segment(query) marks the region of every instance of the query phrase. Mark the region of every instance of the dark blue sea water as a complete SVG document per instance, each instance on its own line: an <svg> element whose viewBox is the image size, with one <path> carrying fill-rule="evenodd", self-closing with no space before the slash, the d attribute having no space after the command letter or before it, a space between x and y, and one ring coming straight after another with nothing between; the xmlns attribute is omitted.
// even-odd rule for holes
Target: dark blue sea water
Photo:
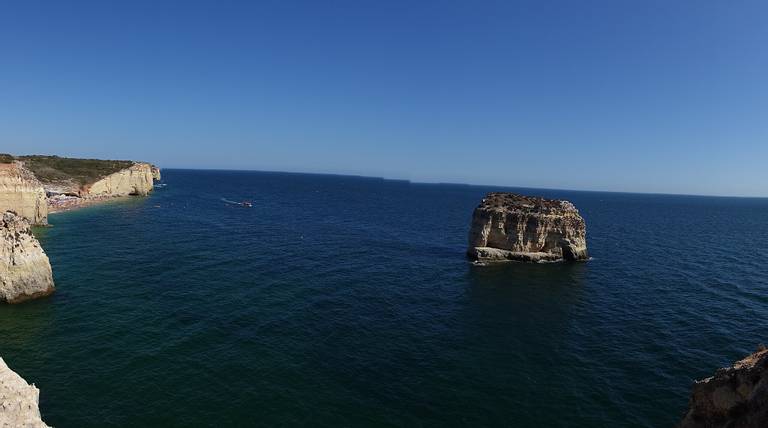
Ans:
<svg viewBox="0 0 768 428"><path fill-rule="evenodd" d="M0 306L0 355L19 373L40 388L43 419L57 427L329 426L670 427L683 415L691 382L752 351L768 337L768 200L530 190L517 191L573 200L587 221L592 262L576 264L473 266L463 257L472 210L490 188L455 185L431 185L353 177L273 173L166 170L167 187L149 196L51 216L53 227L37 231L54 267L57 292L49 298L16 306ZM222 200L253 200L253 208L236 207Z"/></svg>

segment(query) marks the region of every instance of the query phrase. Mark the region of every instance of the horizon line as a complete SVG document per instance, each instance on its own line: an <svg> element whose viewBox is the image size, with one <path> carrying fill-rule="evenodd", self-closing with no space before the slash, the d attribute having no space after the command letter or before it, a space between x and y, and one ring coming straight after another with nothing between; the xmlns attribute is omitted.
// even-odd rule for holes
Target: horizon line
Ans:
<svg viewBox="0 0 768 428"><path fill-rule="evenodd" d="M522 189L552 191L559 191L593 193L629 194L634 195L699 197L722 198L755 199L768 199L768 195L764 196L748 195L731 195L709 194L679 193L623 191L613 190L591 190L567 188L533 187L494 184L476 183L467 183L432 181L416 181L405 178L392 178L349 173L317 172L268 170L254 169L226 168L201 168L179 167L159 167L162 172L163 169L174 170L205 171L248 172L312 175L323 175L345 177L365 178L392 181L399 181L411 184L440 185L447 185L477 187L493 187L513 189Z"/></svg>

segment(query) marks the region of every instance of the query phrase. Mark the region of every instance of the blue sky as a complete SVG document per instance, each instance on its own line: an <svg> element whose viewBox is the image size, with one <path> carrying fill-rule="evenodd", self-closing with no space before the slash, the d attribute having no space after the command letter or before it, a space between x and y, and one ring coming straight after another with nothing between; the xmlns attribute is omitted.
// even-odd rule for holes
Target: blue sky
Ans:
<svg viewBox="0 0 768 428"><path fill-rule="evenodd" d="M220 168L360 174L415 180L594 190L768 196L768 2L760 1L461 1L257 1L110 2L0 1L0 152L150 160L164 167Z"/></svg>

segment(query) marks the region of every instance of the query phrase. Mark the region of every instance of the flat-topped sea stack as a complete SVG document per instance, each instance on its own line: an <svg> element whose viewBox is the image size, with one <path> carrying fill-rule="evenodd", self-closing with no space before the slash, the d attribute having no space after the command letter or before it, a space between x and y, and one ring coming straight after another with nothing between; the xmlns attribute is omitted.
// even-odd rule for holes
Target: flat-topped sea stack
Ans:
<svg viewBox="0 0 768 428"><path fill-rule="evenodd" d="M585 222L574 205L568 201L547 199L503 192L496 192L488 194L474 211L469 237L468 258L479 262L502 261L547 262L564 261L582 261L588 259Z"/></svg>
<svg viewBox="0 0 768 428"><path fill-rule="evenodd" d="M1 357L0 359L0 427L48 428L48 426L42 421L39 409L39 390L33 385L28 384L23 378L9 368Z"/></svg>
<svg viewBox="0 0 768 428"><path fill-rule="evenodd" d="M693 387L689 403L689 409L678 428L763 428L768 427L768 350L761 349L728 367L717 370L714 376L696 382Z"/></svg>
<svg viewBox="0 0 768 428"><path fill-rule="evenodd" d="M51 265L47 256L37 240L32 234L28 220L11 211L5 211L0 219L0 302L17 303L51 294L54 290Z"/></svg>

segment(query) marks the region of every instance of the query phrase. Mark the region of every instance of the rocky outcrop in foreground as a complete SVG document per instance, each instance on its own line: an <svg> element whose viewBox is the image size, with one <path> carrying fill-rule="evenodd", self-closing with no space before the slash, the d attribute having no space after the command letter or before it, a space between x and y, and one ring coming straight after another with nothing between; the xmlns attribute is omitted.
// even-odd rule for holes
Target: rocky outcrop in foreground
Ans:
<svg viewBox="0 0 768 428"><path fill-rule="evenodd" d="M11 210L28 219L34 224L47 224L48 205L44 188L41 182L37 180L33 173L25 168L21 161L12 161L8 163L0 163L0 213Z"/></svg>
<svg viewBox="0 0 768 428"><path fill-rule="evenodd" d="M37 240L32 234L29 222L24 218L11 211L6 211L0 220L0 302L15 303L51 294L54 290L51 265L47 256Z"/></svg>
<svg viewBox="0 0 768 428"><path fill-rule="evenodd" d="M574 205L568 201L554 200L500 192L488 194L474 212L469 237L468 258L477 261L523 261L528 262L579 261L588 259L585 222Z"/></svg>
<svg viewBox="0 0 768 428"><path fill-rule="evenodd" d="M719 369L714 376L696 382L693 387L689 403L689 410L678 428L761 428L768 427L768 350L762 349L733 364L733 366Z"/></svg>
<svg viewBox="0 0 768 428"><path fill-rule="evenodd" d="M48 427L41 419L41 415L38 407L39 401L39 391L34 385L30 385L22 378L8 367L2 358L0 358L0 427L44 428Z"/></svg>

